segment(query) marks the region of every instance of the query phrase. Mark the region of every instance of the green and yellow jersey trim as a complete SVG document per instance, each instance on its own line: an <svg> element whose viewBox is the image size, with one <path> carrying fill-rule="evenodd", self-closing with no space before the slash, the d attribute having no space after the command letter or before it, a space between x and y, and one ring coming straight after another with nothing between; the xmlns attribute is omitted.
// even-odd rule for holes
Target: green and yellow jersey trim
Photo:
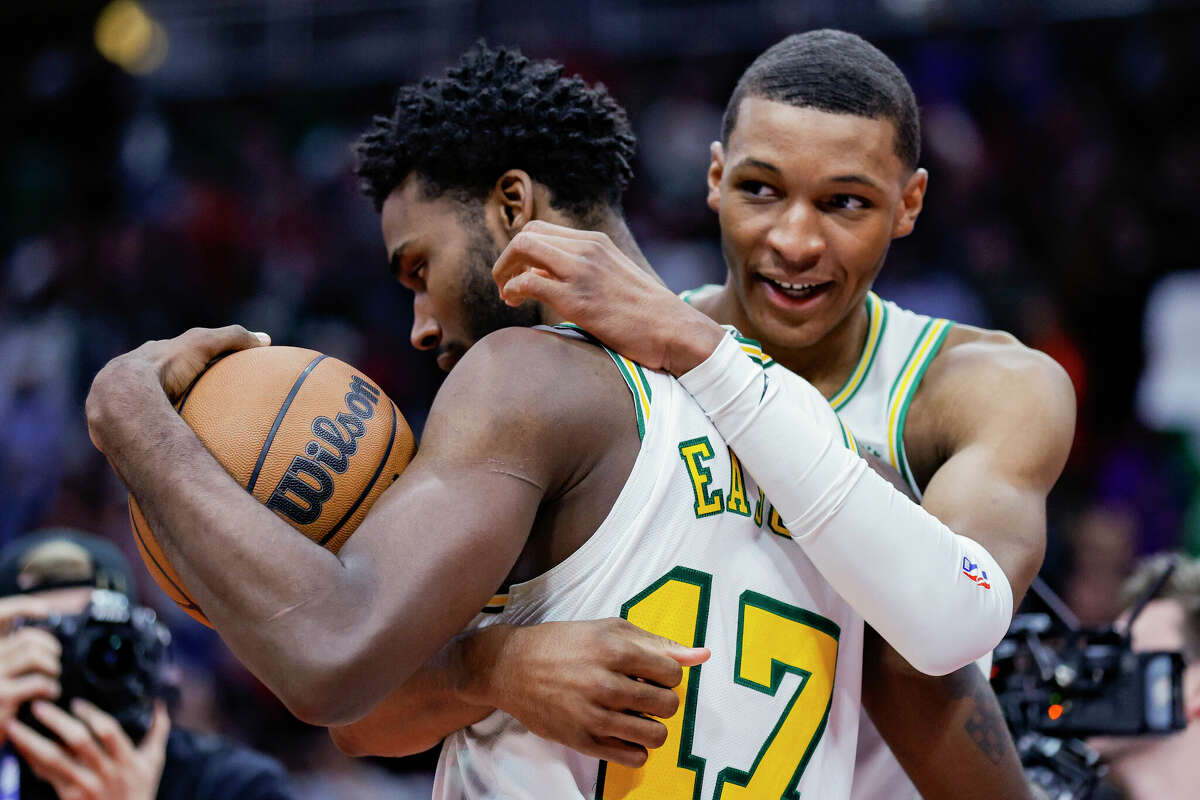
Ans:
<svg viewBox="0 0 1200 800"><path fill-rule="evenodd" d="M861 456L860 448L855 438L850 430L839 417L838 422L842 433L845 446L855 454Z"/></svg>
<svg viewBox="0 0 1200 800"><path fill-rule="evenodd" d="M743 351L750 359L764 368L773 367L776 363L771 357L763 352L761 348L761 344L756 340L745 337L735 333L734 337L739 343Z"/></svg>
<svg viewBox="0 0 1200 800"><path fill-rule="evenodd" d="M875 360L887 323L887 307L874 292L867 292L866 303L869 318L868 333L864 348L854 369L843 386L828 400L835 411L847 405L862 386Z"/></svg>
<svg viewBox="0 0 1200 800"><path fill-rule="evenodd" d="M606 347L604 349L614 361L626 382L633 396L637 421L639 440L644 438L646 425L649 419L652 396L651 387L640 365Z"/></svg>
<svg viewBox="0 0 1200 800"><path fill-rule="evenodd" d="M919 498L920 493L909 467L903 441L904 427L909 407L925 371L939 351L953 323L945 319L931 319L923 327L889 393L887 420L888 458L892 466L898 470Z"/></svg>
<svg viewBox="0 0 1200 800"><path fill-rule="evenodd" d="M649 419L652 399L652 391L650 383L641 365L617 353L604 345L575 323L564 322L553 326L554 328L577 331L603 348L614 362L633 395L639 439L644 439L646 425Z"/></svg>

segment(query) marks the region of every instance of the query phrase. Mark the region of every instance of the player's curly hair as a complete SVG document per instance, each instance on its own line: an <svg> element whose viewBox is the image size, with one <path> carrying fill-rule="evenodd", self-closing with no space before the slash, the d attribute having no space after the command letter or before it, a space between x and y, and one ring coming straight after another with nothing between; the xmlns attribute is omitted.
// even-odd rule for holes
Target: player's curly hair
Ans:
<svg viewBox="0 0 1200 800"><path fill-rule="evenodd" d="M747 97L759 97L799 107L808 107L827 112L890 120L896 128L895 151L906 165L915 169L920 157L921 135L916 100L910 85L897 65L882 52L857 35L843 31L824 29L792 35L774 45L759 56L742 75L726 107L722 125L722 142L727 145L736 123L740 102Z"/></svg>
<svg viewBox="0 0 1200 800"><path fill-rule="evenodd" d="M548 60L532 60L507 47L490 49L481 41L442 77L400 87L391 117L379 116L355 146L362 189L380 211L388 194L414 171L423 178L427 190L435 196L450 190L481 200L507 169L520 168L549 189L553 205L581 220L602 206L619 209L621 197L632 175L631 165L636 141L625 112L600 83L591 88L578 76L564 77L562 65Z"/></svg>

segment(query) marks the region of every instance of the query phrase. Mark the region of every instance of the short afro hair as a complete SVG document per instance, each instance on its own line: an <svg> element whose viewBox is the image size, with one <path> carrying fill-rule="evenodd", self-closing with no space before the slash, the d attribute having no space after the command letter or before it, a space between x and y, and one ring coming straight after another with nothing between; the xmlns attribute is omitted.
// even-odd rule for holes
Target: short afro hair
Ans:
<svg viewBox="0 0 1200 800"><path fill-rule="evenodd" d="M578 76L564 77L562 65L548 60L530 60L517 50L504 47L490 49L481 41L442 77L400 87L391 117L379 116L355 146L362 189L380 211L389 193L415 171L424 181L428 193L458 192L466 197L483 199L506 169L522 169L550 190L553 205L581 220L600 207L620 208L621 197L633 173L631 165L636 141L625 112L600 83L591 88Z"/></svg>
<svg viewBox="0 0 1200 800"><path fill-rule="evenodd" d="M722 140L726 145L736 125L740 102L747 97L758 97L795 106L890 121L896 129L895 151L906 166L916 169L920 155L920 124L916 101L910 85L896 64L878 49L857 35L842 31L823 29L790 36L765 51L743 73L727 105L722 122Z"/></svg>

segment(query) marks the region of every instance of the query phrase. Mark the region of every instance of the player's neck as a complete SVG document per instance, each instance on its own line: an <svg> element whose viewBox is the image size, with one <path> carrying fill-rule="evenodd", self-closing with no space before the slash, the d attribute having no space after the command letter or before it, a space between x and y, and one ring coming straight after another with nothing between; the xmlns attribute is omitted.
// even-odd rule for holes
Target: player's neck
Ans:
<svg viewBox="0 0 1200 800"><path fill-rule="evenodd" d="M864 302L852 311L835 327L814 343L798 347L789 347L772 340L750 322L732 289L727 285L722 291L696 303L697 307L721 324L732 324L746 335L759 341L765 351L777 362L806 379L827 397L837 392L854 370L865 346L869 323L869 315Z"/></svg>
<svg viewBox="0 0 1200 800"><path fill-rule="evenodd" d="M623 254L629 258L640 268L656 277L657 275L642 252L622 215L615 211L604 211L598 220L592 220L588 228L606 234ZM555 324L565 321L563 317L547 306L542 305L542 319L545 324Z"/></svg>

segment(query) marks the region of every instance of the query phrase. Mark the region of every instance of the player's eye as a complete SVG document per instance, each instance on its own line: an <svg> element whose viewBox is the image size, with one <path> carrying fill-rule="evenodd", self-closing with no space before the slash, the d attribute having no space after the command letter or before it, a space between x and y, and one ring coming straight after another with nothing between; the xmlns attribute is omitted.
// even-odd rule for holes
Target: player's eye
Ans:
<svg viewBox="0 0 1200 800"><path fill-rule="evenodd" d="M738 189L754 197L765 198L771 197L775 195L775 191L773 187L761 181L753 180L743 180L737 184Z"/></svg>
<svg viewBox="0 0 1200 800"><path fill-rule="evenodd" d="M835 208L855 211L864 210L871 207L871 203L867 199L860 196L849 194L838 194L832 196L829 200L829 206Z"/></svg>

